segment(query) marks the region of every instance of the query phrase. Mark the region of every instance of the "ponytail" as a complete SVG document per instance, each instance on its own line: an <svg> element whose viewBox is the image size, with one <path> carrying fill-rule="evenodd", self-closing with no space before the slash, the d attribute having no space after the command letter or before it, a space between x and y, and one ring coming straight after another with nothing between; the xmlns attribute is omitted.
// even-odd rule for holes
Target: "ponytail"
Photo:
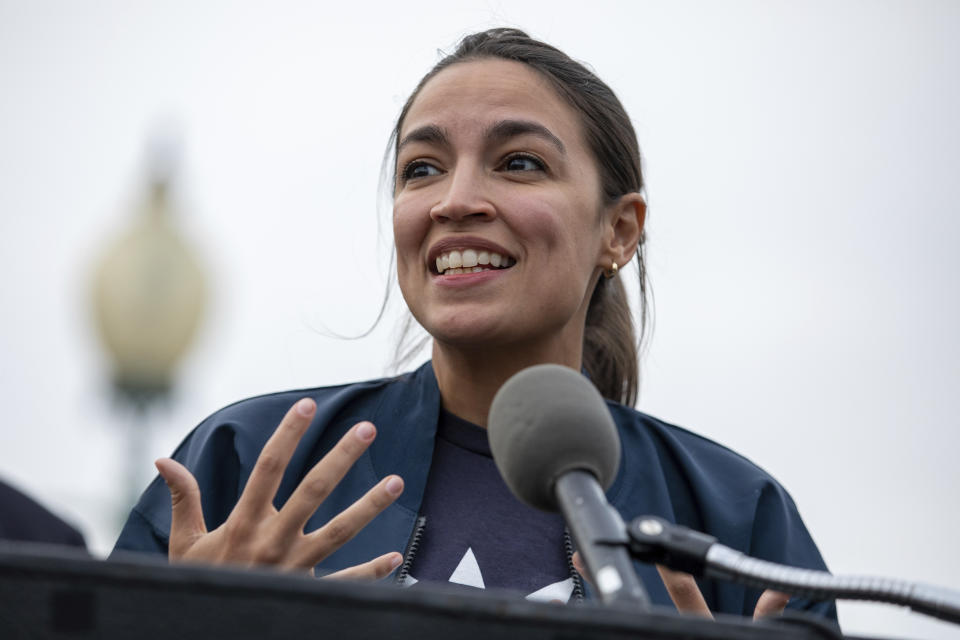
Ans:
<svg viewBox="0 0 960 640"><path fill-rule="evenodd" d="M634 329L634 321L622 277L608 278L601 276L593 292L586 316L583 347L583 366L587 374L604 397L628 406L633 406L637 400L639 388L639 348L646 330L647 318L646 291L647 287L642 243L637 252L641 302L640 335L639 341Z"/></svg>

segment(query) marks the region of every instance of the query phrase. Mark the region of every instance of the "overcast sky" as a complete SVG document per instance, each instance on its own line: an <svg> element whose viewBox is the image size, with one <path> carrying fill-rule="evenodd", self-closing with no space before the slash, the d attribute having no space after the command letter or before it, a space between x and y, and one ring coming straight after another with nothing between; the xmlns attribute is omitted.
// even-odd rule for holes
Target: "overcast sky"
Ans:
<svg viewBox="0 0 960 640"><path fill-rule="evenodd" d="M590 64L617 92L637 126L648 184L649 269L657 306L638 408L728 445L763 466L789 489L833 572L888 575L958 588L960 357L960 210L960 2L469 2L455 3L15 2L0 0L0 402L0 476L32 493L82 528L98 554L110 549L127 503L125 430L149 428L141 481L150 479L152 458L167 454L197 422L220 406L252 394L377 377L387 372L402 304L392 304L384 323L366 340L346 341L326 337L323 330L358 334L373 322L389 277L390 202L377 207L380 164L394 118L420 76L465 33L500 25L518 26ZM176 193L178 227L200 257L212 289L210 310L170 404L143 421L111 404L107 363L94 334L89 301L93 266L113 237L130 224L143 193L147 142L157 130L177 131L183 144ZM889 606L841 605L846 632L894 637L958 638L960 631Z"/></svg>

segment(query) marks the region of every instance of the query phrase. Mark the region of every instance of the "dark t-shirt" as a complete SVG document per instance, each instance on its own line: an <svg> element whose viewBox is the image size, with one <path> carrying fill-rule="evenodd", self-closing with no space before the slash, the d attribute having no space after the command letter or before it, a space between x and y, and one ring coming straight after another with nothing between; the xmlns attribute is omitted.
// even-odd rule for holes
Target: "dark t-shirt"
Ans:
<svg viewBox="0 0 960 640"><path fill-rule="evenodd" d="M21 492L0 481L0 540L43 543L81 547L85 547L85 542L81 533L39 504Z"/></svg>
<svg viewBox="0 0 960 640"><path fill-rule="evenodd" d="M509 490L499 473L492 458L485 430L442 410L439 422L434 452L420 513L426 520L404 584L411 585L420 581L452 584L475 588L512 590L534 600L569 600L574 588L565 547L565 531L562 516L536 510L518 501Z"/></svg>

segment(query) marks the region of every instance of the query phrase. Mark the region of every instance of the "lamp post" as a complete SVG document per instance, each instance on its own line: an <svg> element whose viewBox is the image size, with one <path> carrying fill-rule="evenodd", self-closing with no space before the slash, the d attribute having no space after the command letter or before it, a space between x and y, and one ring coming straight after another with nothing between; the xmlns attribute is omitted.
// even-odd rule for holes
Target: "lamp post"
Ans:
<svg viewBox="0 0 960 640"><path fill-rule="evenodd" d="M136 418L125 431L126 451L125 495L128 509L143 488L143 480L148 463L144 455L147 442L147 414L150 407L167 398L173 385L176 367L191 345L201 321L206 304L206 281L198 261L176 227L176 217L171 197L172 156L167 148L154 146L149 181L131 224L115 238L101 258L94 274L93 298L96 326L102 343L113 364L112 384L118 398L133 409Z"/></svg>

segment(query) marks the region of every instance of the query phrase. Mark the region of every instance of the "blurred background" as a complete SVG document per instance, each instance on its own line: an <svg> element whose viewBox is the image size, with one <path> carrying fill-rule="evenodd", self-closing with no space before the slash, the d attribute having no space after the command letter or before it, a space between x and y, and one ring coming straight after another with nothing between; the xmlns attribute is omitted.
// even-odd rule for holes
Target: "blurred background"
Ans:
<svg viewBox="0 0 960 640"><path fill-rule="evenodd" d="M518 26L590 64L618 93L635 123L647 164L649 256L657 320L644 361L640 409L724 443L767 469L789 489L833 572L886 575L960 588L958 423L960 388L960 2L944 1L569 2L347 3L289 2L0 2L0 473L0 478L28 492L83 531L94 554L108 553L131 502L153 475L152 459L169 453L195 424L220 406L254 394L378 377L390 372L396 327L405 312L389 268L391 206L378 195L381 163L393 121L419 78L466 33L494 26ZM958 638L960 629L884 605L840 604L841 622L848 633L909 638ZM117 300L146 283L156 310L141 320L145 329L131 336L114 327L133 313ZM139 353L160 341L169 367L160 372L116 367L115 353ZM373 324L387 286L394 287L385 319L364 340L339 340L331 334L360 334Z"/></svg>

